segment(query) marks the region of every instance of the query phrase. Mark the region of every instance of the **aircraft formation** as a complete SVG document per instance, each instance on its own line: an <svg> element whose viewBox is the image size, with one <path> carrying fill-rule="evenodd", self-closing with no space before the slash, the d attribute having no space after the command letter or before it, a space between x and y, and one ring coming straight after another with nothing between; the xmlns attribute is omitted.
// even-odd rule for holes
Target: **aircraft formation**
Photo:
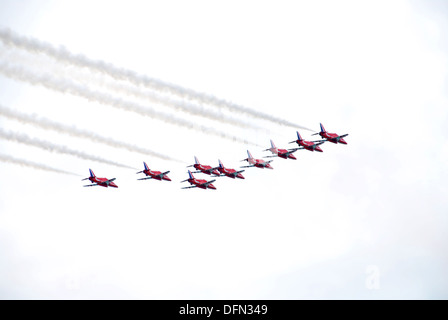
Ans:
<svg viewBox="0 0 448 320"><path fill-rule="evenodd" d="M319 135L323 140L305 141L297 130L297 139L288 143L297 143L298 147L289 149L281 149L277 148L272 140L270 139L271 147L263 151L269 151L273 154L265 158L279 157L285 159L297 160L297 158L292 154L298 150L305 149L309 151L323 152L320 146L326 142L331 142L337 144L348 144L344 139L348 134L339 135L335 133L330 133L325 130L324 126L320 122L320 131L311 135ZM245 179L242 173L246 170L238 170L230 168L226 168L219 158L219 166L215 167L201 164L197 157L194 156L195 160L194 164L187 166L187 168L194 167L196 171L192 171L188 170L188 178L180 182L189 182L190 186L182 187L182 189L196 188L217 190L213 184L217 179L208 180L195 178L193 173L201 173L216 177L226 176L233 179L237 178L241 179ZM109 179L97 177L91 169L89 168L90 176L81 180L90 180L91 184L84 185L84 187L98 186L119 188L114 182L116 178ZM136 180L146 180L151 179L172 181L167 175L170 171L163 172L151 170L145 162L143 161L144 169L136 174L144 173L145 177ZM270 164L273 160L266 161L262 159L257 159L253 157L249 150L247 150L248 157L240 161L247 161L249 164L240 168L248 168L252 167L274 169Z"/></svg>

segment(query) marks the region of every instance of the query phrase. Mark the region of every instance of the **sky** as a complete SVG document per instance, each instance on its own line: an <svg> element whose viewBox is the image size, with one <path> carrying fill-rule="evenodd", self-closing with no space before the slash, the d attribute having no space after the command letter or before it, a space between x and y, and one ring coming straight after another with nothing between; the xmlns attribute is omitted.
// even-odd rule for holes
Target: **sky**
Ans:
<svg viewBox="0 0 448 320"><path fill-rule="evenodd" d="M448 156L447 59L448 7L444 1L225 1L21 1L0 0L0 299L447 299ZM217 166L219 158L226 167L239 169L249 150L257 159L266 156L271 138L279 148L292 148L298 130L305 139L315 139L321 122L329 132L347 135L347 145L323 143L321 153L298 149L295 160L273 158L272 169L245 168L243 181L219 176L214 184L218 190L182 189L195 156L204 164ZM84 188L90 167L98 177L116 178L117 188ZM172 181L138 180L145 161L152 170L168 171ZM208 180L212 177L198 173L194 177Z"/></svg>

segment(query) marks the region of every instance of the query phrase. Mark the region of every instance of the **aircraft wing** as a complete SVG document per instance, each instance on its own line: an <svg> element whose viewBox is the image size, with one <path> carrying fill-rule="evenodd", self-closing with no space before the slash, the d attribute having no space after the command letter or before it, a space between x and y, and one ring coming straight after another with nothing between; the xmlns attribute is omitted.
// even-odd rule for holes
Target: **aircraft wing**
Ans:
<svg viewBox="0 0 448 320"><path fill-rule="evenodd" d="M138 180L143 180L152 179L152 177L146 177L137 179Z"/></svg>
<svg viewBox="0 0 448 320"><path fill-rule="evenodd" d="M254 167L254 165L250 165L246 166L241 166L241 168L247 168Z"/></svg>
<svg viewBox="0 0 448 320"><path fill-rule="evenodd" d="M237 177L237 175L245 171L246 170L239 170L241 171L236 171L229 174L230 175L234 177Z"/></svg>
<svg viewBox="0 0 448 320"><path fill-rule="evenodd" d="M195 188L198 186L195 185L191 185L193 186L182 187L181 189Z"/></svg>
<svg viewBox="0 0 448 320"><path fill-rule="evenodd" d="M294 152L301 149L304 149L304 147L300 147L296 148L288 149L288 151L293 151Z"/></svg>
<svg viewBox="0 0 448 320"><path fill-rule="evenodd" d="M314 144L314 146L317 146L322 144L326 142L328 140L324 140L319 142Z"/></svg>
<svg viewBox="0 0 448 320"><path fill-rule="evenodd" d="M211 174L215 174L212 172L219 169L219 167L214 167L216 168L211 168L203 171L210 173Z"/></svg>
<svg viewBox="0 0 448 320"><path fill-rule="evenodd" d="M343 134L345 135L341 135L336 138L343 138L349 135L347 134Z"/></svg>
<svg viewBox="0 0 448 320"><path fill-rule="evenodd" d="M86 185L84 185L84 187L88 187L97 186L99 185L95 183L94 184Z"/></svg>
<svg viewBox="0 0 448 320"><path fill-rule="evenodd" d="M103 182L108 185L112 182L116 180L116 178L114 178L110 179Z"/></svg>
<svg viewBox="0 0 448 320"><path fill-rule="evenodd" d="M206 187L210 184L216 181L215 178L214 180L208 181L199 185L204 186Z"/></svg>
<svg viewBox="0 0 448 320"><path fill-rule="evenodd" d="M270 162L266 162L262 164L263 167L267 167L267 166L269 163Z"/></svg>
<svg viewBox="0 0 448 320"><path fill-rule="evenodd" d="M164 176L170 172L171 171L167 171L165 172L164 172L158 175L160 178L164 178L162 177Z"/></svg>

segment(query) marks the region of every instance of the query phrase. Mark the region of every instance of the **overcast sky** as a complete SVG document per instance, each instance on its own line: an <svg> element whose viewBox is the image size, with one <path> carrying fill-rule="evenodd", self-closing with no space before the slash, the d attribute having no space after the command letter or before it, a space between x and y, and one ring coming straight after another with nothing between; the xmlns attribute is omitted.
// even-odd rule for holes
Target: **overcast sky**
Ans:
<svg viewBox="0 0 448 320"><path fill-rule="evenodd" d="M149 1L0 1L0 299L448 299L448 216L448 163L447 52L448 5L442 1ZM323 154L299 149L296 161L274 158L272 171L246 167L244 180L216 177L216 190L186 189L187 169L196 155L203 164L217 166L220 158L226 167L239 169L248 149L257 159L266 156L270 138L281 148L290 148L298 130L305 139L315 139L321 121L329 132L348 133L347 145L322 144ZM100 177L115 178L119 188L83 188L90 167ZM152 170L168 171L172 181L137 180L144 160ZM196 178L211 179L202 173Z"/></svg>

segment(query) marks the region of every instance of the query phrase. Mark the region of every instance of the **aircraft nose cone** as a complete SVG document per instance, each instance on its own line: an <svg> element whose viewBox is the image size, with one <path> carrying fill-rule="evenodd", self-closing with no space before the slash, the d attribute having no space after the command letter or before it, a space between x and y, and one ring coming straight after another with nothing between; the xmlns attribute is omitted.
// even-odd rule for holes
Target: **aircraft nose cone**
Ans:
<svg viewBox="0 0 448 320"><path fill-rule="evenodd" d="M216 188L213 184L209 184L209 188L212 189L216 190Z"/></svg>

